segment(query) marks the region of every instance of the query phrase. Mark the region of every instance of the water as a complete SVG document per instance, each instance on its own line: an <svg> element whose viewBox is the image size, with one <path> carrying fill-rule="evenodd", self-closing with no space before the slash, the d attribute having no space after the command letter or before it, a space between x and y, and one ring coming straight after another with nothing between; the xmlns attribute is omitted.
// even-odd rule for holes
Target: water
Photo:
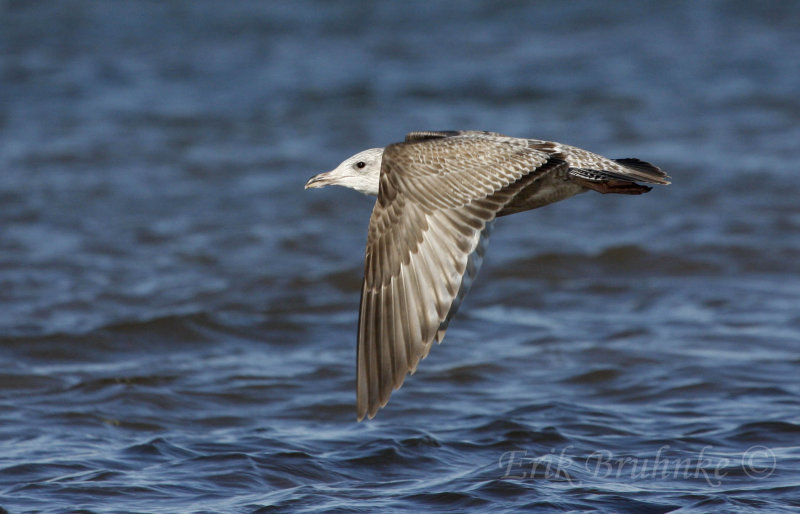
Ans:
<svg viewBox="0 0 800 514"><path fill-rule="evenodd" d="M622 512L792 511L800 508L800 186L797 181L800 133L800 4L789 2L570 2L348 3L5 1L0 6L0 505L10 512L238 512L348 510L588 510ZM343 189L303 191L304 180L362 149L399 140L411 129L488 129L573 144L613 157L639 157L659 164L675 182L641 197L587 195L497 222L484 269L444 340L373 421L354 422L355 330L366 228L372 200Z"/></svg>

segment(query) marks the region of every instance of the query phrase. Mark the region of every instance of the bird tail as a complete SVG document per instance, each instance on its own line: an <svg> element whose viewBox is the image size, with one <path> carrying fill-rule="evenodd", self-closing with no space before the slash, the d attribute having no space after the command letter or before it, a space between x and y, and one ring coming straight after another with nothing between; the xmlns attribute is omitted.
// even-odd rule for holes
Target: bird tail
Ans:
<svg viewBox="0 0 800 514"><path fill-rule="evenodd" d="M585 187L603 193L628 194L641 194L650 191L651 187L639 184L637 182L666 185L670 183L669 178L661 169L650 163L632 158L609 160L609 169L600 170L581 168L569 168L569 175L571 180Z"/></svg>

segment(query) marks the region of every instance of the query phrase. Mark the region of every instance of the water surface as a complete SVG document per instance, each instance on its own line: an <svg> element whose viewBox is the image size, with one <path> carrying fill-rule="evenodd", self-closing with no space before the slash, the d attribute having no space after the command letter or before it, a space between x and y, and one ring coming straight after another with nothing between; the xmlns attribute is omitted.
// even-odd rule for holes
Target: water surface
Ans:
<svg viewBox="0 0 800 514"><path fill-rule="evenodd" d="M97 2L0 2L0 504L10 512L231 512L347 510L591 510L617 512L791 511L800 508L800 211L797 161L800 136L800 67L800 3L650 2L425 3ZM374 421L355 423L355 334L366 227L373 200L343 189L303 191L304 180L360 150L400 140L409 130L470 128L561 141L614 157L639 157L659 164L675 182L641 197L589 195L499 220L479 279L446 336Z"/></svg>

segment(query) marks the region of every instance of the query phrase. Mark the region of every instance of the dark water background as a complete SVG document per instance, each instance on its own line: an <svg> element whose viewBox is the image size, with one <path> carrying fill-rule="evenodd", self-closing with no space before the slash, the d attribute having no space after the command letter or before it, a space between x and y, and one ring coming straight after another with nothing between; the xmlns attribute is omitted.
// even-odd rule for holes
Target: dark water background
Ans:
<svg viewBox="0 0 800 514"><path fill-rule="evenodd" d="M0 4L0 505L9 511L243 512L341 510L589 510L623 512L797 511L800 499L800 2L210 2L5 1ZM355 330L366 228L372 200L342 189L303 191L305 180L357 151L399 140L409 130L466 128L563 141L613 157L640 157L669 171L675 183L640 197L589 195L498 221L484 270L446 337L373 421L356 424L354 402Z"/></svg>

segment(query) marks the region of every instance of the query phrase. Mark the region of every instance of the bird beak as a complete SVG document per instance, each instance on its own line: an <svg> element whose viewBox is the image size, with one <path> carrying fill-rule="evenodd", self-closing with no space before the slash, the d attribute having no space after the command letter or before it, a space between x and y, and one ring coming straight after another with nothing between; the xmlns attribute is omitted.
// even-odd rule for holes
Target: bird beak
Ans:
<svg viewBox="0 0 800 514"><path fill-rule="evenodd" d="M305 189L314 188L319 188L323 187L332 183L332 177L330 176L332 172L326 172L314 176L309 179L305 185Z"/></svg>

